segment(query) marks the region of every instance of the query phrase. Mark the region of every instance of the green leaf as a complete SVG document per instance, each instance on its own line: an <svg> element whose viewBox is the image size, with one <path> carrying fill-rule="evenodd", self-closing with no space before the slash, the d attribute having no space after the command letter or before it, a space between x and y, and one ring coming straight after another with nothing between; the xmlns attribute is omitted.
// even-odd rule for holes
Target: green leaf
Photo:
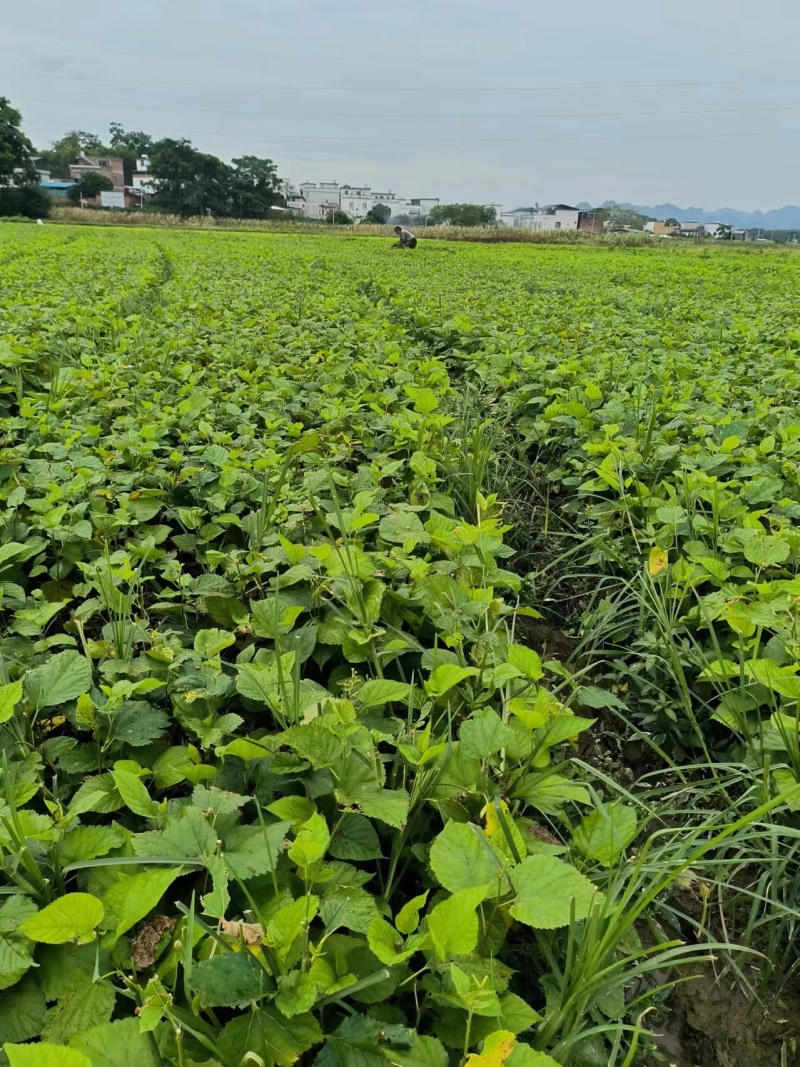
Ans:
<svg viewBox="0 0 800 1067"><path fill-rule="evenodd" d="M790 547L787 541L777 537L765 535L750 538L745 544L743 550L745 558L756 566L763 568L775 566L783 562L789 557Z"/></svg>
<svg viewBox="0 0 800 1067"><path fill-rule="evenodd" d="M244 880L263 875L275 870L279 858L285 847L285 837L291 825L287 822L280 822L265 827L259 826L239 826L225 834L225 849L222 856L233 878Z"/></svg>
<svg viewBox="0 0 800 1067"><path fill-rule="evenodd" d="M482 888L485 896L495 889L503 875L500 863L493 860L491 847L482 830L470 824L458 823L451 819L433 842L430 852L430 865L433 873L442 886L453 893L463 889Z"/></svg>
<svg viewBox="0 0 800 1067"><path fill-rule="evenodd" d="M15 985L19 980L34 963L28 947L29 943L20 936L5 936L0 936L0 991Z"/></svg>
<svg viewBox="0 0 800 1067"><path fill-rule="evenodd" d="M92 977L84 972L74 975L68 987L57 1000L56 1004L47 1010L42 1029L42 1037L45 1041L66 1044L72 1036L109 1021L115 1005L116 992L112 984L105 980L92 981Z"/></svg>
<svg viewBox="0 0 800 1067"><path fill-rule="evenodd" d="M582 853L589 859L595 860L606 867L611 867L635 837L637 830L637 822L635 810L618 801L595 810L583 818L579 826L573 831L573 840Z"/></svg>
<svg viewBox="0 0 800 1067"><path fill-rule="evenodd" d="M326 821L322 815L315 813L301 828L288 852L289 857L293 863L302 868L308 867L320 860L325 855L330 839L330 835Z"/></svg>
<svg viewBox="0 0 800 1067"><path fill-rule="evenodd" d="M16 705L20 702L22 695L23 684L21 679L8 684L0 685L0 724L4 723L10 720L14 712Z"/></svg>
<svg viewBox="0 0 800 1067"><path fill-rule="evenodd" d="M478 670L473 667L463 667L448 663L444 663L435 668L425 685L426 693L435 699L441 696L468 677L478 676Z"/></svg>
<svg viewBox="0 0 800 1067"><path fill-rule="evenodd" d="M460 730L461 749L465 755L485 760L514 741L514 733L509 726L505 725L494 711L488 708L480 708L474 712L473 716L463 723Z"/></svg>
<svg viewBox="0 0 800 1067"><path fill-rule="evenodd" d="M316 807L313 801L301 796L292 795L280 798L267 806L267 810L279 818L291 824L294 829L298 829L316 813Z"/></svg>
<svg viewBox="0 0 800 1067"><path fill-rule="evenodd" d="M326 893L320 906L320 916L329 932L336 929L345 928L361 933L366 933L371 923L378 914L377 904L373 895L356 886L341 886Z"/></svg>
<svg viewBox="0 0 800 1067"><path fill-rule="evenodd" d="M168 888L184 872L179 866L170 868L150 868L134 875L120 873L118 881L108 889L103 898L103 902L106 912L106 928L113 931L113 942L148 914L150 910L156 906Z"/></svg>
<svg viewBox="0 0 800 1067"><path fill-rule="evenodd" d="M313 1015L307 1012L287 1020L273 1005L269 1004L232 1020L226 1024L218 1038L218 1045L220 1052L227 1062L238 1064L249 1052L259 1057L264 1067L271 1067L276 1064L280 1067L289 1067L306 1051L321 1040L323 1035L317 1022Z"/></svg>
<svg viewBox="0 0 800 1067"><path fill-rule="evenodd" d="M82 784L73 796L69 806L70 814L77 815L89 812L107 814L116 811L125 805L117 789L113 776L110 772L104 772L89 779Z"/></svg>
<svg viewBox="0 0 800 1067"><path fill-rule="evenodd" d="M72 830L62 838L59 847L59 858L63 866L103 856L113 849L120 847L125 839L123 831L117 826L79 826Z"/></svg>
<svg viewBox="0 0 800 1067"><path fill-rule="evenodd" d="M191 974L191 984L199 999L199 1007L203 1009L219 1007L245 1007L263 998L269 989L270 981L264 970L250 951L225 952L207 960L202 960L193 966Z"/></svg>
<svg viewBox="0 0 800 1067"><path fill-rule="evenodd" d="M358 806L366 816L379 819L396 828L402 828L407 818L410 801L410 797L404 789L392 790L381 788L374 779L357 780L344 782L341 788L336 790L336 798L343 806Z"/></svg>
<svg viewBox="0 0 800 1067"><path fill-rule="evenodd" d="M508 648L508 662L519 671L522 676L530 680L537 681L543 677L543 671L540 657L532 648L517 644L510 644Z"/></svg>
<svg viewBox="0 0 800 1067"><path fill-rule="evenodd" d="M390 1060L397 1067L448 1067L449 1059L446 1049L437 1038L425 1035L420 1035L411 1030L411 1048L392 1048Z"/></svg>
<svg viewBox="0 0 800 1067"><path fill-rule="evenodd" d="M357 699L366 707L375 707L384 705L391 702L407 702L411 688L407 683L381 679L366 681L357 694Z"/></svg>
<svg viewBox="0 0 800 1067"><path fill-rule="evenodd" d="M83 944L92 940L95 929L104 917L104 908L100 900L88 893L72 893L61 897L22 923L19 928L20 932L34 941L50 944L58 944L70 941L76 944Z"/></svg>
<svg viewBox="0 0 800 1067"><path fill-rule="evenodd" d="M399 932L407 935L412 933L418 928L420 912L424 907L427 901L428 895L428 891L409 900L401 909L396 916L395 923L396 927Z"/></svg>
<svg viewBox="0 0 800 1067"><path fill-rule="evenodd" d="M40 1036L47 1006L39 985L29 976L13 989L0 995L0 1042L18 1042L25 1041Z"/></svg>
<svg viewBox="0 0 800 1067"><path fill-rule="evenodd" d="M53 707L74 699L89 691L92 684L92 665L88 659L74 650L67 650L50 658L47 662L26 675L25 684L30 702L38 709Z"/></svg>
<svg viewBox="0 0 800 1067"><path fill-rule="evenodd" d="M350 813L345 813L334 829L329 848L330 854L338 860L363 861L382 858L382 851L378 836L373 826L367 818L361 815Z"/></svg>
<svg viewBox="0 0 800 1067"><path fill-rule="evenodd" d="M370 950L381 962L391 966L403 961L408 956L403 950L403 939L394 927L378 915L371 923L368 930L368 942Z"/></svg>
<svg viewBox="0 0 800 1067"><path fill-rule="evenodd" d="M155 1054L154 1046L147 1033L140 1032L138 1020L132 1017L100 1025L70 1039L70 1047L89 1057L92 1067L160 1067Z"/></svg>
<svg viewBox="0 0 800 1067"><path fill-rule="evenodd" d="M135 814L148 818L156 818L162 810L161 806L154 800L150 796L140 777L134 771L123 765L128 761L117 761L111 774L117 790L126 806Z"/></svg>
<svg viewBox="0 0 800 1067"><path fill-rule="evenodd" d="M314 1061L313 1067L386 1067L387 1056L382 1047L382 1040L395 1029L399 1029L405 1039L404 1044L409 1045L406 1031L363 1016L355 1015L344 1020L333 1033L328 1035L324 1046ZM388 1057L389 1062L393 1061L394 1048L391 1049L392 1055Z"/></svg>
<svg viewBox="0 0 800 1067"><path fill-rule="evenodd" d="M23 1044L22 1045L6 1044L3 1047L8 1059L10 1067L92 1067L92 1062L87 1056L75 1050L59 1045L47 1043Z"/></svg>
<svg viewBox="0 0 800 1067"><path fill-rule="evenodd" d="M430 542L430 537L416 513L411 511L396 511L388 514L381 521L379 527L379 534L382 539L391 543L402 544L405 551L410 553L419 544L426 544Z"/></svg>
<svg viewBox="0 0 800 1067"><path fill-rule="evenodd" d="M444 901L436 905L427 916L427 923L436 954L440 960L446 960L454 956L467 955L475 949L478 939L478 917L475 909L485 896L482 888L470 888L458 891Z"/></svg>
<svg viewBox="0 0 800 1067"><path fill-rule="evenodd" d="M316 984L309 974L295 970L281 977L278 986L278 993L275 999L275 1004L285 1017L290 1018L311 1010L317 998Z"/></svg>
<svg viewBox="0 0 800 1067"><path fill-rule="evenodd" d="M577 693L577 700L582 706L597 709L607 709L626 710L626 705L617 697L607 690L594 686L581 686Z"/></svg>
<svg viewBox="0 0 800 1067"><path fill-rule="evenodd" d="M595 886L583 875L570 865L552 856L536 855L528 857L511 870L511 877L517 896L510 909L512 915L521 922L538 929L553 929L569 924L573 900L575 919L580 920L586 918L594 903L602 899Z"/></svg>

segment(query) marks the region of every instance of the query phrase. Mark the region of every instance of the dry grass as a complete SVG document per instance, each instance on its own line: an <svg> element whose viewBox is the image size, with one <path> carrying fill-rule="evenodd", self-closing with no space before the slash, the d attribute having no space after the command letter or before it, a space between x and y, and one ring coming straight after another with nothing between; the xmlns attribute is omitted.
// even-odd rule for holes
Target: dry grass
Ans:
<svg viewBox="0 0 800 1067"><path fill-rule="evenodd" d="M288 220L217 219L207 216L184 218L179 216L144 212L83 209L58 205L53 211L52 222L72 224L164 228L306 234L334 234L346 236L392 238L392 227L367 224L333 226L325 223L299 222ZM536 232L530 229L499 227L470 227L442 226L417 228L418 235L428 240L464 241L488 243L589 244L618 244L631 245L652 244L652 238L645 234L631 233L600 235L576 231L557 231Z"/></svg>

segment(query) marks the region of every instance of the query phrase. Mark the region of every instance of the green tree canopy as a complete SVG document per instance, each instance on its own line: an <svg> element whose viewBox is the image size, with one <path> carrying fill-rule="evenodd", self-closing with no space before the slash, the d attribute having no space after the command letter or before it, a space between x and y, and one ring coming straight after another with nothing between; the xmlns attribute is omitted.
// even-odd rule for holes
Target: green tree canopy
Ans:
<svg viewBox="0 0 800 1067"><path fill-rule="evenodd" d="M94 171L90 171L85 173L72 189L70 189L68 195L70 199L77 202L82 198L87 199L94 198L102 192L114 190L113 182L106 176Z"/></svg>
<svg viewBox="0 0 800 1067"><path fill-rule="evenodd" d="M189 140L165 138L153 144L151 156L151 169L156 191L153 201L166 211L186 217L205 214L226 215L228 210L231 168L213 155L203 153L194 148Z"/></svg>
<svg viewBox="0 0 800 1067"><path fill-rule="evenodd" d="M496 210L492 207L466 203L437 205L432 209L428 217L428 222L432 225L446 224L470 227L493 225L496 221Z"/></svg>
<svg viewBox="0 0 800 1067"><path fill-rule="evenodd" d="M117 153L127 160L132 162L138 157L148 154L152 149L154 143L152 137L144 131L126 131L121 123L113 122L109 126L110 145Z"/></svg>
<svg viewBox="0 0 800 1067"><path fill-rule="evenodd" d="M258 157L253 155L247 155L232 160L233 168L230 175L229 185L230 201L230 213L238 217L249 218L261 218L268 215L271 207L285 203L281 191L281 184L276 165L271 159Z"/></svg>
<svg viewBox="0 0 800 1067"><path fill-rule="evenodd" d="M86 131L74 130L68 132L61 138L53 143L50 149L43 150L40 155L54 175L65 178L69 177L69 165L75 162L81 153L93 155L107 153L109 150L98 136Z"/></svg>
<svg viewBox="0 0 800 1067"><path fill-rule="evenodd" d="M0 97L0 184L4 184L13 178L17 172L22 172L22 177L29 182L34 182L36 178L35 169L32 162L33 146L21 129L22 116L20 112L12 106L8 98Z"/></svg>
<svg viewBox="0 0 800 1067"><path fill-rule="evenodd" d="M375 203L365 217L364 221L366 222L384 225L388 222L391 217L391 209L383 204Z"/></svg>

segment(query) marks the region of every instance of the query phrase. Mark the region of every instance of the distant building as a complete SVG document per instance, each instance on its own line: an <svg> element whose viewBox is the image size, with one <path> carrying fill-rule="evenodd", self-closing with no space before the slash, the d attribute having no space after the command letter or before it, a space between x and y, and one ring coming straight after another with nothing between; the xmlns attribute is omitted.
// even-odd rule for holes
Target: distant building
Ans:
<svg viewBox="0 0 800 1067"><path fill-rule="evenodd" d="M76 186L77 182L68 180L53 180L47 179L39 183L40 187L52 198L60 201L67 200L71 189Z"/></svg>
<svg viewBox="0 0 800 1067"><path fill-rule="evenodd" d="M704 228L703 224L695 221L683 221L678 223L678 235L682 237L700 237L704 236Z"/></svg>
<svg viewBox="0 0 800 1067"><path fill-rule="evenodd" d="M501 220L508 226L528 228L538 231L578 230L582 212L577 208L563 204L552 204L538 209L525 209L501 214Z"/></svg>
<svg viewBox="0 0 800 1067"><path fill-rule="evenodd" d="M68 165L69 177L74 181L79 181L87 173L94 172L107 178L112 182L114 191L124 191L125 186L124 167L123 158L115 156L101 156L91 157L84 154L80 154L76 163Z"/></svg>
<svg viewBox="0 0 800 1067"><path fill-rule="evenodd" d="M150 161L148 156L143 156L136 159L136 168L131 177L131 190L143 197L152 195L155 191L155 182L153 176L150 172Z"/></svg>
<svg viewBox="0 0 800 1067"><path fill-rule="evenodd" d="M678 231L678 226L670 225L662 221L652 220L645 223L643 228L645 232L658 237L671 237L676 235Z"/></svg>
<svg viewBox="0 0 800 1067"><path fill-rule="evenodd" d="M412 218L423 218L439 202L438 198L420 198L408 199L390 190L383 192L374 190L369 186L357 186L335 182L302 182L298 187L286 181L281 188L289 210L312 219L324 219L331 211L341 210L357 222L362 221L376 205L384 205L391 210L392 216L407 215Z"/></svg>

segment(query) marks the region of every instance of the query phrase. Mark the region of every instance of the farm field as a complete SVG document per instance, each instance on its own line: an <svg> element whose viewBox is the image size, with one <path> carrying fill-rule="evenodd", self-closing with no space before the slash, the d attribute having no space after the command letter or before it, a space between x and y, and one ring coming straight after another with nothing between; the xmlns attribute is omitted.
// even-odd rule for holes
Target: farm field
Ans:
<svg viewBox="0 0 800 1067"><path fill-rule="evenodd" d="M743 1064L797 1063L800 848L800 480L800 260L793 253L702 246L634 249L426 244L406 255L375 239L4 225L0 233L0 1040L11 1067L163 1067L314 1064L318 1067L586 1067L669 1062L670 987L715 961L742 1029L726 1021ZM739 1004L761 996L762 1006L749 1018Z"/></svg>

